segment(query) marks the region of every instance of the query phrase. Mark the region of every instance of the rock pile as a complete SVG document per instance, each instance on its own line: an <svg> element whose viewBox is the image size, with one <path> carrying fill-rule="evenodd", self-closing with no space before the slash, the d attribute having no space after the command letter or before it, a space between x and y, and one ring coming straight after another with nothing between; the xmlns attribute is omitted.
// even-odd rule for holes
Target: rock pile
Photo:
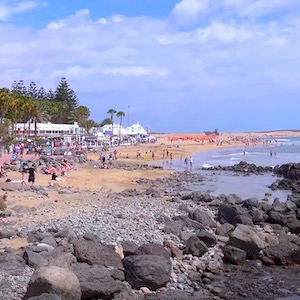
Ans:
<svg viewBox="0 0 300 300"><path fill-rule="evenodd" d="M241 161L241 162L232 166L220 166L205 168L203 168L204 170L221 171L240 172L250 174L261 174L269 172L273 172L273 167L265 166L257 166L254 164L250 164L244 161Z"/></svg>

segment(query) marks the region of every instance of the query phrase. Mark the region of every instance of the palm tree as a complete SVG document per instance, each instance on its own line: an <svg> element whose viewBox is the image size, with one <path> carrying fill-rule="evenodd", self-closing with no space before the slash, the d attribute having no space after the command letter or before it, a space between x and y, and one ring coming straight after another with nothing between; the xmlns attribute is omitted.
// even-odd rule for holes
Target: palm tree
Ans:
<svg viewBox="0 0 300 300"><path fill-rule="evenodd" d="M94 127L98 126L97 125L95 121L91 119L87 119L86 121L85 119L84 126L84 127L87 133L89 134L90 130Z"/></svg>
<svg viewBox="0 0 300 300"><path fill-rule="evenodd" d="M109 109L107 112L107 114L111 115L110 116L112 127L111 143L112 146L113 133L113 129L114 125L113 120L114 115L118 112L114 109Z"/></svg>
<svg viewBox="0 0 300 300"><path fill-rule="evenodd" d="M83 128L90 115L90 111L88 107L84 106L79 106L79 107L75 109L74 114L74 118L78 123L81 128Z"/></svg>
<svg viewBox="0 0 300 300"><path fill-rule="evenodd" d="M125 117L125 113L122 111L118 111L120 112L117 112L116 116L120 118L120 122L119 135L119 143L120 145L121 135L121 129L123 117Z"/></svg>

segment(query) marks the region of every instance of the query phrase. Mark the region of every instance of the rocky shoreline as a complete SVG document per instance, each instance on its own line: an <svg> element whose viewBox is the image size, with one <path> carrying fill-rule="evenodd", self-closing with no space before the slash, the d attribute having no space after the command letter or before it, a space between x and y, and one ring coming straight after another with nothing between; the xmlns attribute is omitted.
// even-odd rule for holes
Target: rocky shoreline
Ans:
<svg viewBox="0 0 300 300"><path fill-rule="evenodd" d="M186 183L204 180L201 176L188 172L172 173L171 177L153 180L140 178L137 182L139 189L126 190L120 193L84 191L53 187L16 187L29 195L43 198L55 191L58 196L58 203L64 201L70 208L62 218L55 218L56 210L56 202L41 206L37 212L16 207L13 199L16 189L4 190L8 208L0 232L0 299L54 299L58 300L81 299L159 299L163 300L170 299L286 299L300 295L297 279L300 273L300 194L294 191L284 204L276 200L271 204L255 199L242 199L236 195L220 195L216 197L203 193L186 189ZM30 218L34 213L54 215L49 220L31 221L16 225L10 218ZM5 244L6 239L25 238L29 245L15 251ZM291 181L296 181L299 177L294 177Z"/></svg>

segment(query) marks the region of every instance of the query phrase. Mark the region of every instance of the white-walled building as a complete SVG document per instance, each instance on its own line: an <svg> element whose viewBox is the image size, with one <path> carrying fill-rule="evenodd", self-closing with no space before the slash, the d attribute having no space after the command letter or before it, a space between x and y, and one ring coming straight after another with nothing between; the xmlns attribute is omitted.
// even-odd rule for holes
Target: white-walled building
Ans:
<svg viewBox="0 0 300 300"><path fill-rule="evenodd" d="M77 122L75 122L72 124L54 124L50 122L46 122L48 123L37 123L37 135L40 136L54 136L75 135L79 135L82 131ZM30 123L30 134L29 131L29 122L24 123L17 123L15 127L16 132L17 136L29 136L27 135L33 136L35 133L35 125L34 123Z"/></svg>
<svg viewBox="0 0 300 300"><path fill-rule="evenodd" d="M138 123L137 123L125 128L121 126L121 128L119 124L107 124L102 127L102 131L104 135L109 136L111 136L113 133L113 136L119 136L117 135L126 136L135 136L133 137L140 136L148 136L148 133L146 129Z"/></svg>

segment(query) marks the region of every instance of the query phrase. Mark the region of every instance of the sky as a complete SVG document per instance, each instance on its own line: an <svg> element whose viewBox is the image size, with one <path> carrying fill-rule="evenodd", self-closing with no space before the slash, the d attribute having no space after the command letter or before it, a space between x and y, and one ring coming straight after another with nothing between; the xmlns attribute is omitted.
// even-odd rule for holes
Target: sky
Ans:
<svg viewBox="0 0 300 300"><path fill-rule="evenodd" d="M217 129L222 132L255 131L286 129L300 129L299 115L300 101L300 0L294 0L126 0L0 0L0 86L10 87L13 81L23 79L27 85L32 81L47 89L56 87L62 77L66 77L71 87L78 96L80 104L90 107L92 119L99 122L106 118L108 109L113 108L126 114L124 124L138 122L154 132L198 132Z"/></svg>

